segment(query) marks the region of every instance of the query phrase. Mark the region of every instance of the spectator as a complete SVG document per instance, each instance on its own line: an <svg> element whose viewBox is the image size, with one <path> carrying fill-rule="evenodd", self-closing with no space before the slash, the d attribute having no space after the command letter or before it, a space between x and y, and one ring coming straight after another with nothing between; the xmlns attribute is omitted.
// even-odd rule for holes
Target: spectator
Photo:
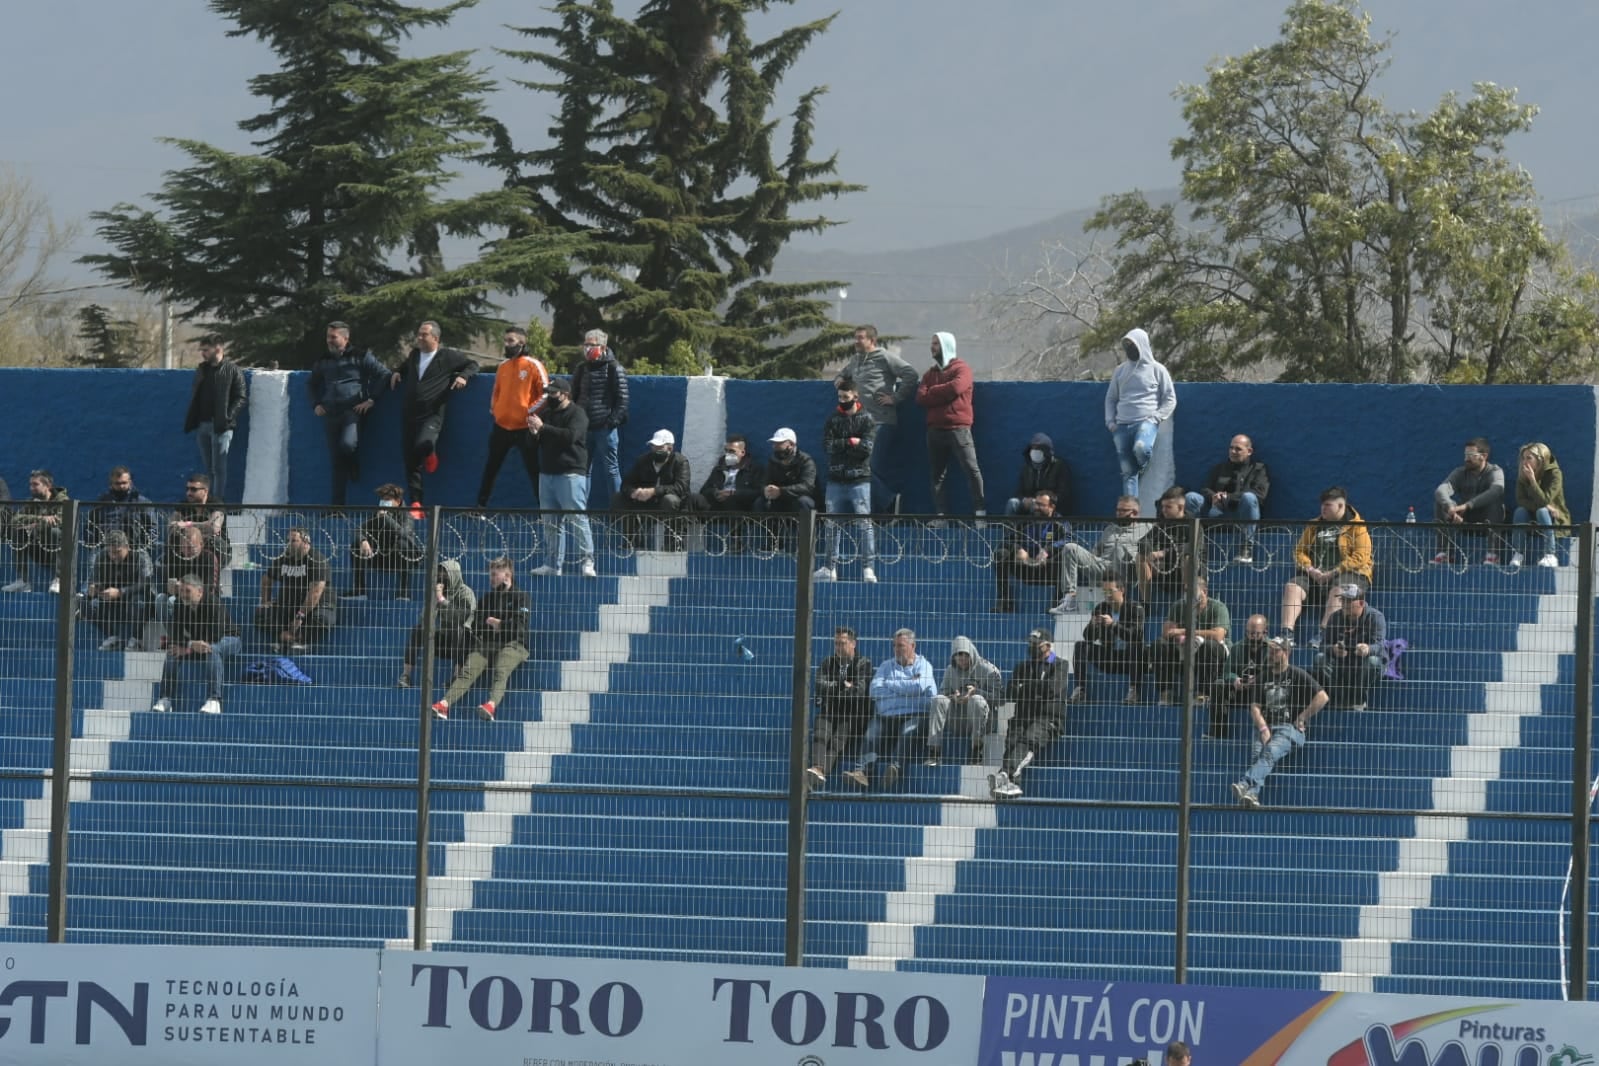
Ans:
<svg viewBox="0 0 1599 1066"><path fill-rule="evenodd" d="M555 532L546 536L551 549L547 562L531 572L539 576L560 576L564 562L567 528L572 527L582 577L598 577L593 558L592 530L586 514L589 488L588 416L573 399L571 387L564 381L552 381L546 390L546 404L541 410L529 413L528 429L538 439L540 452L540 499L543 509L566 513L554 519Z"/></svg>
<svg viewBox="0 0 1599 1066"><path fill-rule="evenodd" d="M466 694L491 663L493 669L489 697L476 709L479 718L492 722L504 697L511 674L528 658L530 603L528 594L514 586L514 567L510 559L500 556L489 563L490 588L477 605L471 636L475 646L443 697L432 705L434 717L446 720L450 707Z"/></svg>
<svg viewBox="0 0 1599 1066"><path fill-rule="evenodd" d="M826 494L827 512L834 514L852 513L862 516L855 524L860 535L860 556L863 566L861 577L864 583L875 583L875 533L871 517L872 456L877 426L863 409L856 386L851 378L841 377L836 384L838 404L824 424L823 441L829 472ZM822 563L812 575L819 581L837 580L842 534L841 524L835 521L830 524L829 547L824 551Z"/></svg>
<svg viewBox="0 0 1599 1066"><path fill-rule="evenodd" d="M1074 542L1066 544L1062 551L1061 581L1062 599L1051 610L1051 614L1062 615L1077 611L1079 581L1085 581L1097 584L1107 577L1116 576L1124 582L1124 588L1129 588L1139 573L1138 561L1139 543L1148 531L1138 521L1140 506L1137 496L1123 495L1116 502L1114 521L1103 527L1092 551Z"/></svg>
<svg viewBox="0 0 1599 1066"><path fill-rule="evenodd" d="M1113 440L1122 476L1122 493L1135 497L1139 496L1140 480L1152 456L1160 424L1170 419L1178 405L1173 382L1168 370L1155 360L1147 331L1135 327L1123 336L1121 343L1125 361L1112 374L1105 398L1105 422Z"/></svg>
<svg viewBox="0 0 1599 1066"><path fill-rule="evenodd" d="M1438 551L1430 561L1434 564L1448 564L1459 547L1450 526L1503 524L1505 517L1505 480L1502 468L1490 462L1490 445L1486 438L1478 437L1468 441L1465 446L1462 465L1454 469L1445 481L1436 488L1434 496L1434 521L1446 524L1438 530ZM1488 549L1483 559L1485 566L1499 563L1498 546L1502 536L1490 530Z"/></svg>
<svg viewBox="0 0 1599 1066"><path fill-rule="evenodd" d="M1373 570L1373 555L1369 532L1361 516L1348 503L1346 490L1340 486L1331 486L1320 495L1320 517L1305 528L1295 548L1296 575L1284 585L1281 633L1292 641L1295 626L1304 605L1323 606L1322 626L1341 606L1341 589L1351 584L1358 585L1364 593L1369 592ZM1312 648L1320 641L1318 636L1312 642Z"/></svg>
<svg viewBox="0 0 1599 1066"><path fill-rule="evenodd" d="M893 636L893 658L878 666L869 687L874 710L866 730L858 763L855 768L845 772L844 777L861 788L870 788L872 766L881 758L887 763L881 775L881 785L886 790L894 787L902 774L897 752L903 742L917 733L937 691L930 663L916 651L915 631L902 627Z"/></svg>
<svg viewBox="0 0 1599 1066"><path fill-rule="evenodd" d="M1039 431L1033 435L1023 453L1023 460L1018 477L1016 495L1007 501L1006 515L1032 514L1035 499L1040 491L1048 490L1054 495L1057 512L1064 514L1071 512L1072 486L1072 472L1066 460L1055 453L1051 437Z"/></svg>
<svg viewBox="0 0 1599 1066"><path fill-rule="evenodd" d="M56 485L49 470L37 469L29 474L29 498L20 509L11 514L10 537L17 576L0 590L9 593L32 592L27 569L29 564L50 573L48 588L50 593L60 593L59 579L54 573L62 536L63 507L69 497L65 489Z"/></svg>
<svg viewBox="0 0 1599 1066"><path fill-rule="evenodd" d="M1269 621L1264 614L1254 614L1247 619L1244 640L1233 645L1221 676L1212 687L1209 724L1204 737L1218 739L1226 735L1228 717L1232 708L1247 705L1251 698L1252 686L1267 666Z"/></svg>
<svg viewBox="0 0 1599 1066"><path fill-rule="evenodd" d="M1213 466L1209 472L1203 490L1188 493L1186 497L1187 515L1211 518L1234 516L1243 520L1241 547L1233 559L1237 563L1252 563L1257 524L1270 488L1268 467L1264 463L1254 460L1252 439L1240 433L1230 440L1227 460Z"/></svg>
<svg viewBox="0 0 1599 1066"><path fill-rule="evenodd" d="M123 532L133 548L146 549L157 543L159 523L153 502L141 493L135 485L128 467L119 464L109 471L107 491L99 496L88 520L102 537L114 530Z"/></svg>
<svg viewBox="0 0 1599 1066"><path fill-rule="evenodd" d="M606 502L621 488L621 478L618 451L619 428L627 422L629 413L629 393L627 376L608 344L608 336L602 329L592 329L585 333L583 358L571 375L572 398L587 415L586 448L596 472L590 476L588 498Z"/></svg>
<svg viewBox="0 0 1599 1066"><path fill-rule="evenodd" d="M538 507L539 471L537 442L527 428L528 416L542 408L549 376L543 364L528 352L526 331L513 327L505 331L503 339L503 360L496 372L490 406L492 421L485 462L476 500L479 509L488 508L496 479L506 457L513 449L517 451L529 478L534 508Z"/></svg>
<svg viewBox="0 0 1599 1066"><path fill-rule="evenodd" d="M1087 667L1092 666L1103 672L1127 675L1129 683L1122 702L1128 706L1142 702L1142 685L1149 654L1144 632L1145 614L1143 606L1127 597L1127 579L1117 574L1107 574L1102 580L1103 598L1093 609L1082 636L1075 644L1072 665L1073 684L1069 698L1071 702L1085 702L1089 696L1086 689Z"/></svg>
<svg viewBox="0 0 1599 1066"><path fill-rule="evenodd" d="M835 386L845 377L855 383L862 405L877 427L871 456L873 508L876 513L897 513L904 477L896 453L898 434L898 405L915 396L918 380L916 372L906 361L880 347L876 326L864 325L856 328L854 334L854 350L835 380Z"/></svg>
<svg viewBox="0 0 1599 1066"><path fill-rule="evenodd" d="M872 715L870 687L874 675L871 660L859 654L856 631L848 626L838 626L833 633L833 653L822 661L816 673L815 692L819 709L813 728L810 764L806 772L807 789L824 786L828 774L849 745L863 733Z"/></svg>
<svg viewBox="0 0 1599 1066"><path fill-rule="evenodd" d="M326 353L317 359L311 369L308 386L314 413L323 420L331 461L331 502L338 507L346 503L347 482L360 479L359 446L359 428L362 417L372 409L388 369L369 352L358 352L349 345L349 326L336 320L328 325L326 335Z"/></svg>
<svg viewBox="0 0 1599 1066"><path fill-rule="evenodd" d="M1013 528L993 557L997 591L994 612L1014 612L1016 608L1011 586L1014 579L1031 585L1047 585L1056 590L1064 587L1065 548L1070 544L1071 527L1055 515L1055 498L1052 490L1042 490L1036 498L1032 519Z"/></svg>
<svg viewBox="0 0 1599 1066"><path fill-rule="evenodd" d="M753 511L761 490L761 480L765 468L756 466L749 455L747 437L734 433L727 436L721 461L708 475L692 502L694 510L709 513L708 525L733 523L728 547L734 552L741 552L745 549L743 523L728 516L748 514Z"/></svg>
<svg viewBox="0 0 1599 1066"><path fill-rule="evenodd" d="M1224 603L1208 595L1208 580L1202 575L1195 578L1194 625L1191 631L1187 628L1188 601L1186 596L1175 601L1169 611L1153 656L1160 703L1169 705L1181 702L1178 696L1184 672L1183 659L1185 645L1192 644L1194 661L1194 702L1201 704L1208 702L1210 689L1225 668L1231 635L1231 615Z"/></svg>
<svg viewBox="0 0 1599 1066"><path fill-rule="evenodd" d="M158 698L151 709L157 713L171 713L179 687L179 675L182 664L203 662L207 671L207 696L199 711L204 714L220 714L225 661L235 657L241 646L239 630L222 601L208 592L201 580L191 575L181 580L172 618L168 625L168 637Z"/></svg>
<svg viewBox="0 0 1599 1066"><path fill-rule="evenodd" d="M799 513L816 510L818 492L817 469L811 457L797 448L797 438L793 429L786 427L778 429L771 438L772 450L771 457L765 468L764 482L754 507L758 514ZM765 534L767 540L781 542L786 539L777 528L768 525Z"/></svg>
<svg viewBox="0 0 1599 1066"><path fill-rule="evenodd" d="M943 516L948 510L946 479L950 458L954 458L964 470L974 512L980 518L986 514L984 486L972 435L973 415L973 381L970 366L957 356L955 337L946 331L934 334L931 344L933 365L924 373L917 390L916 401L927 410L927 443L935 512Z"/></svg>
<svg viewBox="0 0 1599 1066"><path fill-rule="evenodd" d="M941 763L946 722L952 727L951 732L968 734L970 738L970 766L982 763L984 738L991 729L991 706L997 703L1003 691L1003 676L999 669L980 655L974 643L963 635L953 639L950 663L943 675L938 693L931 701L926 746L926 766L935 767Z"/></svg>
<svg viewBox="0 0 1599 1066"><path fill-rule="evenodd" d="M1185 518L1186 495L1182 486L1174 485L1163 492L1157 503L1157 521L1140 541L1138 547L1140 598L1146 603L1152 603L1156 592L1172 598L1182 593L1193 543L1191 522Z"/></svg>
<svg viewBox="0 0 1599 1066"><path fill-rule="evenodd" d="M203 473L193 473L186 480L184 501L177 504L167 527L169 541L176 541L181 533L192 525L199 528L207 545L213 549L224 564L231 561L231 546L227 525L225 508L219 499L212 497L210 478Z"/></svg>
<svg viewBox="0 0 1599 1066"><path fill-rule="evenodd" d="M1172 1041L1165 1049L1163 1057L1163 1066L1191 1066L1192 1061L1190 1051L1186 1044L1181 1041Z"/></svg>
<svg viewBox="0 0 1599 1066"><path fill-rule="evenodd" d="M288 530L284 552L273 560L262 574L259 605L255 614L255 626L273 635L284 652L305 650L309 644L329 635L335 623L334 596L330 583L330 568L327 559L312 548L308 532L301 527Z"/></svg>
<svg viewBox="0 0 1599 1066"><path fill-rule="evenodd" d="M1029 657L1014 668L1005 691L1005 699L1014 701L1015 707L1006 732L1006 744L1001 771L989 776L990 793L993 798L1013 798L1022 794L1019 778L1060 735L1064 727L1066 687L1069 679L1069 665L1055 656L1050 631L1035 627L1028 636Z"/></svg>
<svg viewBox="0 0 1599 1066"><path fill-rule="evenodd" d="M477 597L463 579L459 561L446 559L440 562L436 569L436 581L432 592L435 598L432 637L433 650L437 661L448 662L457 670L472 648L472 627L477 606ZM396 688L411 688L413 671L425 652L427 633L420 619L411 629L402 663L402 670L396 681Z"/></svg>
<svg viewBox="0 0 1599 1066"><path fill-rule="evenodd" d="M377 488L378 508L361 526L351 547L353 594L345 599L351 601L366 601L369 573L373 570L395 574L395 600L409 601L412 572L426 553L416 532L414 519L403 505L405 490L397 484L387 483Z"/></svg>
<svg viewBox="0 0 1599 1066"><path fill-rule="evenodd" d="M158 615L164 620L170 619L178 597L182 579L187 576L193 576L200 580L208 597L221 599L220 578L223 566L217 551L207 543L202 526L192 523L178 530L175 537L169 538L161 563L157 596Z"/></svg>
<svg viewBox="0 0 1599 1066"><path fill-rule="evenodd" d="M1563 492L1563 474L1548 445L1536 442L1525 445L1520 449L1518 475L1515 490L1514 522L1519 526L1535 523L1540 527L1541 553L1537 564L1541 567L1558 567L1555 527L1569 526L1570 514ZM1524 561L1519 550L1512 555L1511 567L1518 570Z"/></svg>
<svg viewBox="0 0 1599 1066"><path fill-rule="evenodd" d="M229 450L238 419L247 399L244 373L234 361L226 357L222 340L214 335L203 338L199 344L199 360L193 379L190 401L185 415L184 433L194 432L201 459L201 467L215 487L219 498L226 498Z"/></svg>
<svg viewBox="0 0 1599 1066"><path fill-rule="evenodd" d="M1315 660L1316 676L1332 698L1356 711L1367 709L1370 692L1382 678L1387 660L1387 629L1384 614L1367 604L1365 594L1359 585L1351 584L1342 589L1342 609L1324 624L1320 651Z"/></svg>
<svg viewBox="0 0 1599 1066"><path fill-rule="evenodd" d="M142 635L144 624L150 619L154 569L147 549L131 547L128 535L119 528L106 533L100 552L96 556L84 594L84 615L104 635L99 651L114 651L125 647L130 651L143 651Z"/></svg>
<svg viewBox="0 0 1599 1066"><path fill-rule="evenodd" d="M611 501L612 510L627 512L645 512L664 515L674 515L680 512L691 493L691 473L688 459L675 451L675 436L664 428L656 431L648 443L648 448L630 468L622 483L622 488ZM645 546L636 520L630 516L623 519L624 536L635 551ZM664 542L667 551L680 551L684 549L681 533L668 522Z"/></svg>
<svg viewBox="0 0 1599 1066"><path fill-rule="evenodd" d="M451 392L464 389L479 367L466 352L441 346L440 328L436 322L425 321L418 327L415 346L390 378L390 390L403 387L402 463L406 471L413 520L425 519L423 474L436 472L439 464L437 445L444 426L447 401Z"/></svg>
<svg viewBox="0 0 1599 1066"><path fill-rule="evenodd" d="M1282 759L1305 745L1309 721L1328 703L1328 694L1309 673L1289 663L1293 642L1288 636L1270 638L1267 668L1257 679L1251 697L1250 711L1255 732L1251 745L1252 764L1232 786L1233 793L1243 805L1253 808L1261 807L1260 792L1267 778Z"/></svg>

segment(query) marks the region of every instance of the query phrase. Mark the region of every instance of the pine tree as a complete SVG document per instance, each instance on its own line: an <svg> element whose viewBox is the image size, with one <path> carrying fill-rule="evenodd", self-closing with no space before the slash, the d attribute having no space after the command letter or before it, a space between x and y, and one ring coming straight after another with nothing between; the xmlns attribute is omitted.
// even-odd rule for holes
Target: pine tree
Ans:
<svg viewBox="0 0 1599 1066"><path fill-rule="evenodd" d="M320 351L327 320L350 320L356 341L386 356L423 318L440 320L447 336L473 335L491 326L486 291L469 271L445 271L438 249L443 233L474 234L506 201L505 194L453 203L438 199L453 160L483 149L485 78L470 68L468 52L407 58L400 49L414 32L442 26L476 0L461 0L431 8L381 0L306 3L302 0L211 0L210 9L234 23L228 35L254 37L266 43L280 60L280 68L250 79L251 92L269 103L269 109L238 124L253 137L254 153L233 153L195 140L171 139L190 159L188 167L168 173L151 211L127 203L91 216L113 252L83 258L106 275L147 292L168 292L189 319L205 322L231 343L233 354L245 361L304 366Z"/></svg>
<svg viewBox="0 0 1599 1066"><path fill-rule="evenodd" d="M807 91L787 119L787 143L780 153L774 143L781 122L770 117L779 83L799 56L831 24L831 17L791 27L768 41L751 40L746 17L793 0L646 0L635 20L615 15L611 0L564 0L554 6L558 24L516 31L549 44L547 51L506 51L506 55L547 68L552 80L522 84L561 99L548 149L519 152L502 129L487 160L507 174L507 186L532 195L523 238L527 249L545 249L551 234L565 234L572 247L554 274L503 247L496 281L506 289L537 288L551 310L553 343L575 349L587 328L606 328L621 358L663 361L675 342L707 354L719 369L764 377L809 374L841 350L849 331L831 319L823 291L840 286L837 280L781 284L769 279L777 255L789 237L839 224L821 215L795 214L807 205L863 188L834 179L837 158L811 159L819 87Z"/></svg>

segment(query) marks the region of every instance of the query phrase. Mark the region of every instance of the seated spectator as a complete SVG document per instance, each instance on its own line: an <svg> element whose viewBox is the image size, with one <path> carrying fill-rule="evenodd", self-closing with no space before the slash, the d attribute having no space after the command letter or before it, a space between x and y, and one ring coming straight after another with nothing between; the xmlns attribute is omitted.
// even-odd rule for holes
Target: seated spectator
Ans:
<svg viewBox="0 0 1599 1066"><path fill-rule="evenodd" d="M1243 805L1253 808L1261 807L1260 793L1266 780L1281 760L1307 743L1308 722L1328 703L1328 694L1310 674L1289 662L1293 642L1288 636L1270 638L1267 669L1258 676L1251 695L1250 711L1255 734L1251 743L1252 764L1231 787L1234 794Z"/></svg>
<svg viewBox="0 0 1599 1066"><path fill-rule="evenodd" d="M681 511L692 492L689 459L675 451L675 437L668 429L658 429L650 440L646 452L637 459L623 478L621 488L611 499L612 510L623 512L646 512L668 516ZM626 515L622 520L623 535L634 550L652 546L641 531L639 520ZM683 551L682 533L668 523L665 529L665 548L669 551Z"/></svg>
<svg viewBox="0 0 1599 1066"><path fill-rule="evenodd" d="M793 429L785 427L777 430L769 441L773 444L771 459L765 466L764 483L755 504L756 511L766 513L795 513L816 509L818 488L817 468L813 459L797 448L797 436Z"/></svg>
<svg viewBox="0 0 1599 1066"><path fill-rule="evenodd" d="M1075 644L1072 665L1073 684L1069 698L1071 702L1085 702L1088 698L1086 684L1088 667L1092 666L1103 672L1127 675L1129 683L1122 703L1132 705L1141 703L1143 678L1148 664L1148 648L1144 636L1145 613L1142 605L1128 598L1126 578L1111 573L1102 580L1103 598L1093 609L1082 636Z"/></svg>
<svg viewBox="0 0 1599 1066"><path fill-rule="evenodd" d="M374 570L395 574L395 600L409 601L412 574L426 553L415 529L415 521L404 504L405 489L394 483L387 483L376 488L379 504L377 511L361 525L351 549L353 573L352 580L353 594L345 599L360 601L366 600L369 573Z"/></svg>
<svg viewBox="0 0 1599 1066"><path fill-rule="evenodd" d="M1296 624L1304 606L1323 607L1322 625L1341 608L1341 589L1352 584L1369 593L1373 570L1373 555L1369 531L1360 515L1348 503L1346 490L1340 486L1331 486L1320 495L1320 516L1305 528L1293 552L1298 573L1284 585L1280 633L1292 641ZM1312 641L1313 648L1319 641L1319 636Z"/></svg>
<svg viewBox="0 0 1599 1066"><path fill-rule="evenodd" d="M1367 604L1365 594L1359 585L1350 584L1342 590L1343 608L1324 625L1319 653L1315 659L1315 674L1332 698L1353 710L1362 711L1367 708L1370 692L1382 678L1387 659L1385 618L1381 612Z"/></svg>
<svg viewBox="0 0 1599 1066"><path fill-rule="evenodd" d="M1033 514L1035 499L1040 491L1047 490L1053 494L1057 512L1063 514L1070 513L1072 494L1072 475L1070 467L1064 458L1055 454L1051 437L1041 432L1034 434L1024 452L1017 483L1016 494L1007 501L1006 515Z"/></svg>
<svg viewBox="0 0 1599 1066"><path fill-rule="evenodd" d="M1160 703L1179 704L1184 672L1183 658L1185 646L1192 644L1194 661L1195 702L1201 704L1208 702L1210 690L1225 666L1231 637L1231 615L1225 604L1208 594L1208 580L1201 575L1195 579L1194 624L1192 631L1187 628L1188 601L1186 595L1173 603L1162 626L1162 632L1153 654Z"/></svg>
<svg viewBox="0 0 1599 1066"><path fill-rule="evenodd" d="M1226 735L1229 714L1232 708L1247 705L1251 698L1252 685L1267 665L1268 652L1269 621L1264 614L1254 614L1247 619L1244 640L1233 645L1228 654L1225 668L1221 676L1212 687L1209 726L1204 737L1215 739Z"/></svg>
<svg viewBox="0 0 1599 1066"><path fill-rule="evenodd" d="M306 650L308 645L327 636L335 625L334 594L330 584L330 567L326 558L312 548L308 532L302 528L294 528L288 531L284 552L272 561L262 575L259 604L255 614L255 625L272 636L285 652Z"/></svg>
<svg viewBox="0 0 1599 1066"><path fill-rule="evenodd" d="M38 469L29 474L29 498L19 510L13 511L9 531L17 577L0 590L9 593L32 592L27 569L29 564L50 574L48 588L51 593L60 593L59 579L54 573L61 544L64 502L69 498L66 490L55 485L53 476L48 470Z"/></svg>
<svg viewBox="0 0 1599 1066"><path fill-rule="evenodd" d="M154 569L147 550L131 548L129 535L118 528L105 533L101 549L97 554L84 594L84 615L104 636L98 650L113 651L126 647L130 652L143 650L142 636L144 625L151 616Z"/></svg>
<svg viewBox="0 0 1599 1066"><path fill-rule="evenodd" d="M514 586L514 566L510 559L500 556L489 564L490 588L477 604L471 635L474 646L443 697L432 705L434 717L446 720L450 707L466 694L491 664L493 669L489 696L477 709L478 718L494 721L497 708L502 704L511 674L529 657L530 598L527 593Z"/></svg>
<svg viewBox="0 0 1599 1066"><path fill-rule="evenodd" d="M1052 614L1061 615L1075 612L1078 608L1077 594L1080 581L1096 584L1111 576L1120 577L1127 589L1139 574L1138 561L1139 543L1148 531L1138 520L1141 506L1136 496L1124 495L1116 503L1115 520L1104 527L1092 551L1072 541L1062 548L1061 585L1064 594L1060 602L1050 610Z"/></svg>
<svg viewBox="0 0 1599 1066"><path fill-rule="evenodd" d="M845 772L844 777L861 788L870 788L872 767L881 758L886 764L880 777L883 789L893 788L902 774L897 752L901 744L919 731L936 690L931 664L916 651L915 631L902 627L893 637L894 656L877 667L869 689L874 709L864 737L860 756L855 768Z"/></svg>
<svg viewBox="0 0 1599 1066"><path fill-rule="evenodd" d="M855 523L860 539L859 546L863 583L876 583L875 564L875 533L872 521L872 472L871 457L877 425L860 404L856 387L851 379L841 377L836 384L837 406L824 423L823 440L829 472L825 493L827 511L832 514L850 513L861 516ZM829 535L822 553L822 562L813 575L817 581L837 581L843 528L837 520L828 523Z"/></svg>
<svg viewBox="0 0 1599 1066"><path fill-rule="evenodd" d="M209 596L221 599L220 580L222 564L216 550L208 545L203 527L191 523L169 540L158 574L157 613L164 621L170 617L177 598L182 577L192 575L200 579Z"/></svg>
<svg viewBox="0 0 1599 1066"><path fill-rule="evenodd" d="M1534 442L1523 446L1519 455L1518 477L1515 488L1515 504L1514 521L1519 527L1536 523L1540 528L1538 566L1543 567L1558 567L1555 527L1569 526L1570 514L1563 492L1563 474L1548 445ZM1512 569L1519 569L1524 560L1521 552L1516 550L1511 559Z"/></svg>
<svg viewBox="0 0 1599 1066"><path fill-rule="evenodd" d="M1033 518L1012 528L994 557L996 588L995 612L1014 612L1016 607L1012 589L1013 580L1033 585L1046 585L1058 591L1064 586L1065 549L1071 541L1071 527L1056 515L1054 493L1043 489L1035 498Z"/></svg>
<svg viewBox="0 0 1599 1066"><path fill-rule="evenodd" d="M129 467L119 465L112 468L108 477L108 490L98 497L88 520L103 542L105 535L114 530L123 532L133 549L148 549L157 542L158 521L154 504L136 488Z"/></svg>
<svg viewBox="0 0 1599 1066"><path fill-rule="evenodd" d="M1211 467L1202 490L1186 494L1187 515L1209 518L1232 517L1242 520L1242 544L1234 559L1236 563L1252 563L1257 526L1269 489L1269 473L1266 464L1254 460L1252 439L1240 433L1229 442L1228 459Z"/></svg>
<svg viewBox="0 0 1599 1066"><path fill-rule="evenodd" d="M1438 550L1431 560L1433 564L1451 564L1455 552L1460 550L1453 527L1500 524L1505 521L1505 482L1503 469L1489 461L1490 445L1486 438L1476 437L1466 443L1463 456L1463 464L1451 472L1447 479L1436 488L1434 496L1434 521L1447 524L1436 533ZM1500 535L1490 531L1487 551L1483 560L1485 566L1499 563Z"/></svg>
<svg viewBox="0 0 1599 1066"><path fill-rule="evenodd" d="M190 574L180 582L172 619L168 625L168 638L158 699L151 709L157 712L172 712L179 687L179 675L184 663L202 663L206 670L207 696L200 708L202 714L220 714L225 661L235 656L241 647L239 630L222 601L210 593L200 579Z"/></svg>
<svg viewBox="0 0 1599 1066"><path fill-rule="evenodd" d="M732 523L728 544L729 550L736 553L745 550L743 522L730 517L752 513L760 493L763 469L754 463L748 453L748 444L745 435L734 433L727 436L721 461L710 473L691 502L694 510L709 514L707 525Z"/></svg>
<svg viewBox="0 0 1599 1066"><path fill-rule="evenodd" d="M1157 521L1139 542L1138 555L1140 600L1151 605L1157 591L1164 597L1175 597L1181 594L1185 586L1186 566L1192 551L1192 526L1185 516L1186 494L1181 486L1174 485L1161 494L1157 502Z"/></svg>
<svg viewBox="0 0 1599 1066"><path fill-rule="evenodd" d="M212 498L209 478L204 473L194 473L186 479L185 500L178 504L168 524L168 535L170 540L191 526L197 526L204 535L207 544L213 549L225 567L232 559L224 505L221 501Z"/></svg>
<svg viewBox="0 0 1599 1066"><path fill-rule="evenodd" d="M1053 653L1052 635L1044 628L1034 628L1028 636L1029 657L1015 667L1003 697L1014 702L1014 712L1007 726L1005 750L1001 770L989 776L990 795L994 798L1012 798L1023 794L1018 778L1064 730L1066 691L1070 667Z"/></svg>
<svg viewBox="0 0 1599 1066"><path fill-rule="evenodd" d="M856 631L848 626L838 626L833 633L833 653L824 659L816 671L815 694L819 709L813 727L810 764L806 771L807 789L824 786L828 774L850 744L861 737L872 715L870 688L873 677L873 665L869 659L859 654Z"/></svg>
<svg viewBox="0 0 1599 1066"><path fill-rule="evenodd" d="M931 701L926 746L926 766L937 767L941 761L946 724L952 726L951 732L964 733L970 737L970 765L979 765L982 761L984 737L990 730L991 706L997 703L1003 689L1003 677L999 669L979 654L974 643L963 635L953 639L950 662L941 681L938 694Z"/></svg>
<svg viewBox="0 0 1599 1066"><path fill-rule="evenodd" d="M471 629L477 607L477 597L463 579L459 562L455 560L443 560L438 564L433 594L435 598L433 638L433 647L437 662L450 662L452 675L472 649ZM414 669L423 656L427 634L420 619L411 629L396 686L402 688L411 687Z"/></svg>

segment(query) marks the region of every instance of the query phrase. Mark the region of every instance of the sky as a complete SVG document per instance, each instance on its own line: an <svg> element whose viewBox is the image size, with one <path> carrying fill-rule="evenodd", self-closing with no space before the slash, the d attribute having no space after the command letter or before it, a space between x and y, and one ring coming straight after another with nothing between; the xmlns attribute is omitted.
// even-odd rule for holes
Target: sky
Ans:
<svg viewBox="0 0 1599 1066"><path fill-rule="evenodd" d="M1179 83L1201 81L1209 61L1271 42L1284 18L1284 0L794 0L757 19L756 33L837 13L835 22L796 65L787 84L789 101L811 85L828 86L818 117L817 154L837 151L841 177L870 187L822 209L847 224L801 241L806 247L858 251L917 248L993 234L1087 206L1115 191L1172 187L1179 177L1168 147L1183 127L1173 91ZM225 37L226 24L200 0L0 0L12 49L0 73L7 122L0 163L28 176L63 222L122 201L140 202L182 158L162 137L194 138L241 151L248 144L234 123L262 108L247 92L247 78L269 67L270 55L256 42ZM1531 172L1547 205L1599 211L1599 140L1593 136L1594 41L1599 39L1599 5L1571 0L1535 0L1513 7L1498 0L1375 0L1368 6L1377 32L1396 35L1382 94L1391 107L1427 109L1450 89L1466 94L1479 79L1515 87L1542 110L1532 132L1511 142L1511 155ZM446 29L416 39L416 53L482 48L481 64L498 80L530 71L488 51L524 43L507 27L548 20L547 0L481 0ZM553 100L508 84L490 105L520 139L538 140L550 123ZM101 249L87 225L71 244L74 255ZM490 178L463 177L463 187L482 187Z"/></svg>

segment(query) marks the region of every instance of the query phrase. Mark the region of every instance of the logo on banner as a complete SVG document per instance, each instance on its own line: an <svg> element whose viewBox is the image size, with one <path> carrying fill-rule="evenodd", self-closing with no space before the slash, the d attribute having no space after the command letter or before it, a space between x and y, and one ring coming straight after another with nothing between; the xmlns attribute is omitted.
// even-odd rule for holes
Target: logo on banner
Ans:
<svg viewBox="0 0 1599 1066"><path fill-rule="evenodd" d="M1360 1040L1345 1046L1328 1059L1328 1066L1595 1066L1595 1056L1562 1041L1558 1049L1545 1026L1484 1022L1472 1016L1501 1006L1471 1006L1396 1022L1371 1025ZM1434 1034L1416 1035L1440 1026L1447 1026Z"/></svg>

